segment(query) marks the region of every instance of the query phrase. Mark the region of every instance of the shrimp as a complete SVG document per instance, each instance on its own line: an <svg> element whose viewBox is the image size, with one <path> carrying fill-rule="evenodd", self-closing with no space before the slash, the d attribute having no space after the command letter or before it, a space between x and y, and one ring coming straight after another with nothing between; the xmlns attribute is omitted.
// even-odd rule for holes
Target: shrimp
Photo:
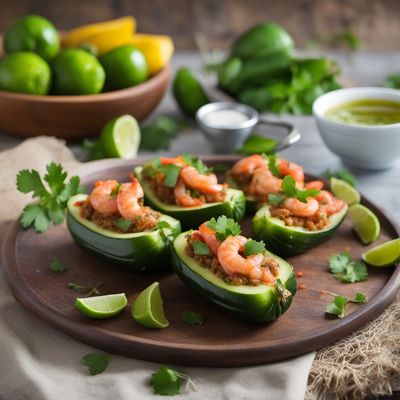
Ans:
<svg viewBox="0 0 400 400"><path fill-rule="evenodd" d="M201 174L197 169L191 166L186 166L181 169L180 176L186 185L190 187L203 193L214 193L219 192L223 190L223 186L218 183L216 175L212 174L206 175Z"/></svg>
<svg viewBox="0 0 400 400"><path fill-rule="evenodd" d="M215 233L212 229L207 226L207 223L203 223L199 228L199 232L201 236L204 240L213 254L217 255L218 249L221 243L221 241L217 239Z"/></svg>
<svg viewBox="0 0 400 400"><path fill-rule="evenodd" d="M121 184L118 194L117 199L117 204L118 210L122 217L128 220L132 220L141 215L143 211L139 201L144 195L143 190L139 182L136 178L132 177L132 183L125 183Z"/></svg>
<svg viewBox="0 0 400 400"><path fill-rule="evenodd" d="M268 166L267 160L262 157L262 156L258 154L254 154L254 155L247 157L244 158L235 163L231 171L235 174L253 174L254 172L257 168L266 167Z"/></svg>
<svg viewBox="0 0 400 400"><path fill-rule="evenodd" d="M297 183L302 185L304 181L304 173L303 168L299 165L288 161L283 159L278 159L277 161L277 165L280 173L284 176L288 175L293 177Z"/></svg>
<svg viewBox="0 0 400 400"><path fill-rule="evenodd" d="M251 183L249 187L249 194L258 195L267 195L271 193L276 193L281 191L282 180L276 177L266 168L259 168L255 170Z"/></svg>
<svg viewBox="0 0 400 400"><path fill-rule="evenodd" d="M322 190L324 186L324 184L323 182L319 180L314 180L316 181L312 181L305 183L304 187L306 188L304 189L311 189Z"/></svg>
<svg viewBox="0 0 400 400"><path fill-rule="evenodd" d="M273 285L276 280L268 268L262 268L262 263L264 259L264 254L254 254L247 257L242 256L240 252L247 240L244 236L229 236L226 240L222 242L218 249L217 258L223 269L228 275L239 274L246 275L251 279Z"/></svg>
<svg viewBox="0 0 400 400"><path fill-rule="evenodd" d="M110 194L117 189L119 183L115 180L107 180L105 181L97 181L94 188L91 193L89 198L91 206L98 212L104 214L113 214L118 211L117 202L117 197Z"/></svg>
<svg viewBox="0 0 400 400"><path fill-rule="evenodd" d="M174 194L176 201L177 205L184 207L193 207L198 206L203 204L203 201L198 198L195 198L191 196L186 192L186 188L185 183L182 178L179 178L174 188Z"/></svg>
<svg viewBox="0 0 400 400"><path fill-rule="evenodd" d="M299 200L295 198L288 198L284 200L283 207L288 210L289 210L292 215L299 217L310 217L314 215L318 212L319 208L319 204L317 200L312 197L308 197L306 203L304 203Z"/></svg>

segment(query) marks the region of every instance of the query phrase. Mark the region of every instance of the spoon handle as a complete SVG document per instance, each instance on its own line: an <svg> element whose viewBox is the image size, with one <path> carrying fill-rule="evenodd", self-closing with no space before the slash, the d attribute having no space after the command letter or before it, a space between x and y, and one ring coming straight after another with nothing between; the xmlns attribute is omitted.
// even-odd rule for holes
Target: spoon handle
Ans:
<svg viewBox="0 0 400 400"><path fill-rule="evenodd" d="M295 127L291 123L278 121L270 121L264 117L260 117L259 124L274 126L285 129L286 131L285 136L278 143L275 149L276 151L280 151L290 146L298 141L301 137L301 135Z"/></svg>

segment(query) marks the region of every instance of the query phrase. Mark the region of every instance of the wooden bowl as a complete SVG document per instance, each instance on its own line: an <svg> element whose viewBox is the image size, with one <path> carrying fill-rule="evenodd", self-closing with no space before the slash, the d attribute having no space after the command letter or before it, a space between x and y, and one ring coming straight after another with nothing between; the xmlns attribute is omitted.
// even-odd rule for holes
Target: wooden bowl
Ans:
<svg viewBox="0 0 400 400"><path fill-rule="evenodd" d="M41 135L49 135L67 139L75 139L98 135L105 123L117 116L124 114L130 114L140 121L146 118L156 107L164 95L168 86L171 74L171 69L169 65L144 83L130 88L93 95L55 96L41 96L0 91L0 132L6 132L18 136L29 137Z"/></svg>

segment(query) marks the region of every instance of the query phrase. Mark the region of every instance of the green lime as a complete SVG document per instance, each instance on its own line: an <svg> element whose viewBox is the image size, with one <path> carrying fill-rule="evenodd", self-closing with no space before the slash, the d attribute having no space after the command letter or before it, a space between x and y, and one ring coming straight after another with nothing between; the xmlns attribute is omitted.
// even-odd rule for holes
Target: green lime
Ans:
<svg viewBox="0 0 400 400"><path fill-rule="evenodd" d="M0 90L14 92L40 95L44 95L48 93L51 85L51 71L49 65L40 57L37 54L29 52L17 52L8 55L0 61Z"/></svg>
<svg viewBox="0 0 400 400"><path fill-rule="evenodd" d="M123 311L127 304L127 299L125 293L120 293L118 294L114 294L101 296L97 296L85 298L77 298L75 302L75 307L81 312L85 315L91 318L98 319L104 319L112 317L118 314Z"/></svg>
<svg viewBox="0 0 400 400"><path fill-rule="evenodd" d="M360 193L352 186L348 183L340 179L334 177L330 179L330 184L331 190L336 197L344 201L349 205L355 204L360 202Z"/></svg>
<svg viewBox="0 0 400 400"><path fill-rule="evenodd" d="M30 15L19 19L10 26L4 33L4 47L7 53L25 51L35 52L47 61L51 60L59 51L60 43L58 32L50 21L40 16Z"/></svg>
<svg viewBox="0 0 400 400"><path fill-rule="evenodd" d="M146 60L142 52L131 45L125 45L114 49L113 49L104 54L100 59L100 61L106 73L106 78L105 89L108 91L116 90L133 86L144 82L148 77L148 68Z"/></svg>
<svg viewBox="0 0 400 400"><path fill-rule="evenodd" d="M354 229L363 244L367 244L371 243L379 237L380 231L380 223L378 219L374 213L366 207L360 204L355 204L350 207L348 213Z"/></svg>
<svg viewBox="0 0 400 400"><path fill-rule="evenodd" d="M106 156L127 159L132 159L136 157L140 142L141 135L139 126L135 118L130 115L123 115L108 122L102 130L100 138L101 145Z"/></svg>
<svg viewBox="0 0 400 400"><path fill-rule="evenodd" d="M100 93L103 87L105 79L105 73L103 68L97 59L86 51L81 49L69 49L61 52L53 61L51 65L52 66L54 83L53 84L54 93L60 95L86 95Z"/></svg>
<svg viewBox="0 0 400 400"><path fill-rule="evenodd" d="M386 242L371 249L362 254L362 259L368 264L375 267L386 267L391 266L397 263L400 259L400 237Z"/></svg>
<svg viewBox="0 0 400 400"><path fill-rule="evenodd" d="M169 324L169 323L165 316L163 308L163 302L162 300L158 282L154 282L139 294L132 304L131 311L132 316L135 321L144 326L152 328L166 328Z"/></svg>

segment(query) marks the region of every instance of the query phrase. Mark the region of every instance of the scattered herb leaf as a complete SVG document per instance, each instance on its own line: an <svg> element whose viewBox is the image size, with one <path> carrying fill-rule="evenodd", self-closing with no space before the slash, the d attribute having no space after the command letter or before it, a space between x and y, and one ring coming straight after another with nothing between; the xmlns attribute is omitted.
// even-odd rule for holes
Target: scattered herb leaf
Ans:
<svg viewBox="0 0 400 400"><path fill-rule="evenodd" d="M349 252L343 252L343 253L332 255L329 260L329 264L330 272L334 275L336 279L343 283L351 283L363 281L368 279L368 273L366 265L361 261L352 261Z"/></svg>
<svg viewBox="0 0 400 400"><path fill-rule="evenodd" d="M283 202L285 197L282 195L278 193L270 193L268 196L268 203L272 205L279 205Z"/></svg>
<svg viewBox="0 0 400 400"><path fill-rule="evenodd" d="M239 235L241 231L239 224L234 220L223 215L216 220L215 218L211 218L207 224L207 226L215 232L218 239L222 241L226 239L229 235L235 236Z"/></svg>
<svg viewBox="0 0 400 400"><path fill-rule="evenodd" d="M121 183L118 183L116 187L116 188L111 191L110 196L113 197L117 196L119 192L121 187Z"/></svg>
<svg viewBox="0 0 400 400"><path fill-rule="evenodd" d="M174 187L176 184L182 167L179 166L174 164L169 164L167 165L161 165L159 169L160 171L164 176L164 182L165 186L170 187Z"/></svg>
<svg viewBox="0 0 400 400"><path fill-rule="evenodd" d="M352 186L355 187L357 183L356 178L349 171L345 169L341 169L336 171L332 171L328 168L323 174L326 178L331 179L329 178L335 177L347 182L348 183Z"/></svg>
<svg viewBox="0 0 400 400"><path fill-rule="evenodd" d="M190 381L189 377L170 368L165 367L161 367L154 373L153 373L151 378L150 383L153 388L155 394L170 396L176 395L181 393L181 386L184 380Z"/></svg>
<svg viewBox="0 0 400 400"><path fill-rule="evenodd" d="M156 225L155 224L154 230L160 230L161 234L166 241L172 242L176 236L180 233L179 228L171 226L168 222L163 220L159 220Z"/></svg>
<svg viewBox="0 0 400 400"><path fill-rule="evenodd" d="M336 295L331 303L326 306L326 313L330 314L335 315L340 318L343 318L345 314L345 308L347 304L347 300L344 296Z"/></svg>
<svg viewBox="0 0 400 400"><path fill-rule="evenodd" d="M317 196L320 192L319 190L313 189L308 189L298 190L296 187L296 182L293 177L292 177L288 175L283 178L282 185L282 189L284 193L287 197L296 198L300 201L306 204L308 196L309 197L313 197Z"/></svg>
<svg viewBox="0 0 400 400"><path fill-rule="evenodd" d="M264 153L267 154L272 153L275 149L278 143L276 140L268 138L264 136L253 133L244 143L243 145L237 152L241 154L248 155Z"/></svg>
<svg viewBox="0 0 400 400"><path fill-rule="evenodd" d="M60 224L64 221L67 202L70 197L78 193L82 193L83 188L79 186L80 180L78 176L71 177L69 181L65 182L67 175L60 164L51 163L46 166L46 173L42 180L39 174L36 170L21 170L17 175L17 189L23 193L28 193L32 192L32 197L38 200L36 203L29 204L23 209L21 217L21 225L25 228L33 227L39 233L46 231L52 224ZM47 182L47 189L46 187L43 181Z"/></svg>
<svg viewBox="0 0 400 400"><path fill-rule="evenodd" d="M196 168L199 173L205 175L203 174L207 174L209 172L209 168L203 163L201 159L190 154L183 154L182 157L188 165L193 167Z"/></svg>
<svg viewBox="0 0 400 400"><path fill-rule="evenodd" d="M51 271L56 272L64 272L66 268L65 269L65 265L57 258L54 258L50 265L50 267Z"/></svg>
<svg viewBox="0 0 400 400"><path fill-rule="evenodd" d="M80 293L86 294L88 297L92 295L98 295L100 294L99 287L103 285L103 282L99 283L94 286L90 286L74 283L70 282L72 283L68 283L67 287Z"/></svg>
<svg viewBox="0 0 400 400"><path fill-rule="evenodd" d="M367 298L366 295L360 292L357 292L353 297L351 301L355 303L365 303L367 302Z"/></svg>
<svg viewBox="0 0 400 400"><path fill-rule="evenodd" d="M120 218L118 219L113 220L113 224L118 228L126 232L126 231L130 230L129 229L132 225L132 221L126 219Z"/></svg>
<svg viewBox="0 0 400 400"><path fill-rule="evenodd" d="M104 372L107 367L109 363L110 357L108 354L100 354L90 353L82 357L81 362L82 363L88 367L88 370L91 376L96 375L101 373Z"/></svg>
<svg viewBox="0 0 400 400"><path fill-rule="evenodd" d="M263 253L265 250L265 245L263 241L257 241L250 239L244 245L244 252L247 257L251 255L256 254Z"/></svg>
<svg viewBox="0 0 400 400"><path fill-rule="evenodd" d="M211 255L210 250L207 244L201 241L197 240L192 243L193 249L195 254L200 255Z"/></svg>
<svg viewBox="0 0 400 400"><path fill-rule="evenodd" d="M280 171L277 164L277 159L276 155L272 155L268 156L268 167L274 176L279 177L281 176Z"/></svg>
<svg viewBox="0 0 400 400"><path fill-rule="evenodd" d="M204 318L202 314L191 311L186 311L181 314L182 321L183 320L186 324L191 325L203 325L204 323Z"/></svg>

